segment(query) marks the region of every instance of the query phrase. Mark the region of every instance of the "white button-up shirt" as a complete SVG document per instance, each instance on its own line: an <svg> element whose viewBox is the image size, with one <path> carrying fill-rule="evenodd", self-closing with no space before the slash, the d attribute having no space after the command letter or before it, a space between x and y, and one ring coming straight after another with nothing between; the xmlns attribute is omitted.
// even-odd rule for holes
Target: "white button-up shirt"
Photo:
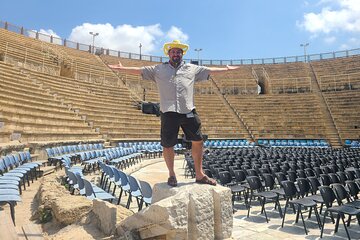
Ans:
<svg viewBox="0 0 360 240"><path fill-rule="evenodd" d="M160 97L160 108L161 112L175 112L183 114L186 114L195 109L194 100L194 83L198 81L208 80L209 78L210 71L207 67L190 64L181 63L176 69L170 63L163 63L155 66L147 66L142 68L142 78L145 80L151 80L156 82Z"/></svg>

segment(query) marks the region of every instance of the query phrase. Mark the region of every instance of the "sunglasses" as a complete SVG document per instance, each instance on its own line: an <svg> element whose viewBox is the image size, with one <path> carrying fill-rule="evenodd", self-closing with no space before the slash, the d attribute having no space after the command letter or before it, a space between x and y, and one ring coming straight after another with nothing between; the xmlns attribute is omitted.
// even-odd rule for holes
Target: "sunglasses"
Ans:
<svg viewBox="0 0 360 240"><path fill-rule="evenodd" d="M170 50L169 53L174 54L178 54L179 55L183 54L183 51L181 50Z"/></svg>

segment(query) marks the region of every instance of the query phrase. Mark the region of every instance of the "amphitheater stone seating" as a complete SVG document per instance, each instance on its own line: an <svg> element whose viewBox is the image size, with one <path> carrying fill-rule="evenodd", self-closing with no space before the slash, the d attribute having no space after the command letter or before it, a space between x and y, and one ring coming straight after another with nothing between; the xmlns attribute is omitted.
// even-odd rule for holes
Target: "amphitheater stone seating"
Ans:
<svg viewBox="0 0 360 240"><path fill-rule="evenodd" d="M280 139L322 139L326 138L325 132L324 120L319 108L319 104L313 94L299 95L291 95L291 99L288 94L281 94L277 95L266 95L252 96L228 95L227 98L232 105L243 119L245 123L256 138L257 139L267 139L271 138Z"/></svg>
<svg viewBox="0 0 360 240"><path fill-rule="evenodd" d="M328 103L330 110L334 119L334 122L342 140L344 141L347 139L354 139L352 140L360 139L360 103L360 94L356 91L351 91L347 91L335 92L328 92L324 93L324 97Z"/></svg>
<svg viewBox="0 0 360 240"><path fill-rule="evenodd" d="M66 107L61 101L57 100L51 95L21 72L10 65L0 62L0 68L2 73L0 75L0 83L1 121L3 122L2 137L4 141L11 141L10 136L6 137L8 134L15 133L21 134L21 141L27 142L32 141L39 141L69 139L81 139L98 138L99 134L92 130L89 126Z"/></svg>
<svg viewBox="0 0 360 240"><path fill-rule="evenodd" d="M287 63L285 64L274 64L264 65L263 67L267 74L270 88L271 88L271 93L298 93L311 92L311 85L312 75L311 70L308 64L304 63Z"/></svg>
<svg viewBox="0 0 360 240"><path fill-rule="evenodd" d="M242 94L257 94L257 81L254 77L252 70L252 66L239 66L239 68L233 71L219 74L213 77L213 78L220 90L224 94L235 94L233 95Z"/></svg>
<svg viewBox="0 0 360 240"><path fill-rule="evenodd" d="M312 66L317 76L321 90L324 91L335 91L352 90L356 90L360 89L360 56L356 55L351 57L343 58L333 59L318 61L311 62L311 66Z"/></svg>

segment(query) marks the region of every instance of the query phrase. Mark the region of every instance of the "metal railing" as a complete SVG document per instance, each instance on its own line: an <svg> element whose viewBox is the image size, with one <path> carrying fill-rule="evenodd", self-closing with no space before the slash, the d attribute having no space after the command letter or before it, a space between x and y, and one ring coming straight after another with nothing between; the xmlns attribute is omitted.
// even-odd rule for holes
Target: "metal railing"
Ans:
<svg viewBox="0 0 360 240"><path fill-rule="evenodd" d="M270 58L247 59L231 60L210 60L200 59L199 65L236 65L273 64L282 63L305 62L320 61L320 60L340 58L360 55L360 47L355 49L315 54L311 54L298 56L290 56ZM71 41L40 33L37 31L26 29L0 20L0 28L3 28L9 31L24 35L29 37L38 39L45 42L56 44L83 51L91 52L93 46ZM157 62L168 62L168 57L146 55L115 50L108 49L101 47L94 46L95 53L130 59ZM186 62L199 61L196 59L183 59Z"/></svg>

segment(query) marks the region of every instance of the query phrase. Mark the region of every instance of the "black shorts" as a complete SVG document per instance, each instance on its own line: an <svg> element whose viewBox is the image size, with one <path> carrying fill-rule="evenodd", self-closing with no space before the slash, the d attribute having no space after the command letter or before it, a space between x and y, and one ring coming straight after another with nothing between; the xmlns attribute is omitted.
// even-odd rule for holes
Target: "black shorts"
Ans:
<svg viewBox="0 0 360 240"><path fill-rule="evenodd" d="M193 141L199 141L203 140L201 129L201 122L199 117L195 110L192 110L193 117L188 117L187 114L180 114L175 112L171 112L161 113L161 145L164 147L172 147L177 144L179 129L181 127L185 135L186 140Z"/></svg>

